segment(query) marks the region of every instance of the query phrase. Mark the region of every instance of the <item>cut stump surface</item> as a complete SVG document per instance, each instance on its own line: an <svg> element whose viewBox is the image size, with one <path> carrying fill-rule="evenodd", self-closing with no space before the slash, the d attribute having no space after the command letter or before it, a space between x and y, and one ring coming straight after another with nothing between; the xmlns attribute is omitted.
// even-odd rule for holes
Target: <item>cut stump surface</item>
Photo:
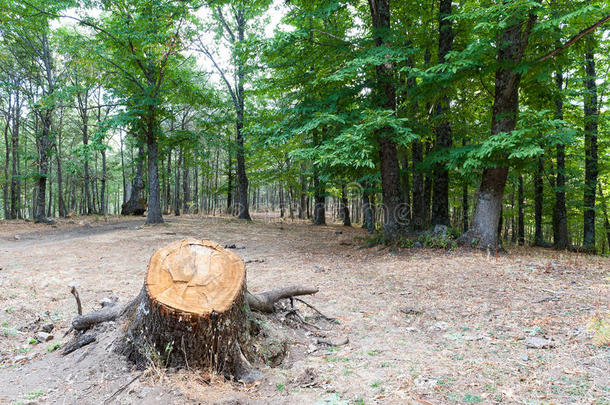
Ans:
<svg viewBox="0 0 610 405"><path fill-rule="evenodd" d="M206 316L212 312L222 313L226 311L232 306L243 287L245 279L245 265L241 258L231 251L225 249L216 243L203 240L188 239L175 242L157 251L152 257L149 264L145 285L151 300L171 311L179 311L192 314L196 316Z"/></svg>

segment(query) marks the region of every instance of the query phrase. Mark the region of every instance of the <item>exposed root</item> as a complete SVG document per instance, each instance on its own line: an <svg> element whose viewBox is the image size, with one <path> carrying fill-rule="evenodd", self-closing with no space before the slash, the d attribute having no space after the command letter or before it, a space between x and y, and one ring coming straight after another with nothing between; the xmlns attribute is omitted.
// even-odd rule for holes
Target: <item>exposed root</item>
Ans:
<svg viewBox="0 0 610 405"><path fill-rule="evenodd" d="M72 322L72 328L77 331L86 330L97 324L105 322L113 321L120 317L138 304L140 297L140 295L123 306L119 305L110 306L88 314L75 317Z"/></svg>
<svg viewBox="0 0 610 405"><path fill-rule="evenodd" d="M95 335L91 334L82 335L75 340L74 340L64 347L62 354L65 355L69 354L89 344L93 343L96 339Z"/></svg>
<svg viewBox="0 0 610 405"><path fill-rule="evenodd" d="M274 310L274 304L281 299L291 298L297 296L316 294L319 290L317 288L297 286L291 286L274 290L273 290L258 294L253 294L249 292L246 292L246 298L249 306L253 310L265 313L272 313Z"/></svg>

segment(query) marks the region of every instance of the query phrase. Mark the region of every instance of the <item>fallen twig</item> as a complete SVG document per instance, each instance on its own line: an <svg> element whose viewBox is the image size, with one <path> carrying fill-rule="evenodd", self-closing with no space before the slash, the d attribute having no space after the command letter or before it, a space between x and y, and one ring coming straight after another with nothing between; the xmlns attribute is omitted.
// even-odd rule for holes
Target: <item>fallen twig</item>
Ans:
<svg viewBox="0 0 610 405"><path fill-rule="evenodd" d="M335 323L339 323L339 321L335 318L330 317L322 313L322 312L312 305L301 299L296 297L292 297L295 298L293 299L300 302L304 304L308 307L315 311L317 313L322 317L328 321Z"/></svg>

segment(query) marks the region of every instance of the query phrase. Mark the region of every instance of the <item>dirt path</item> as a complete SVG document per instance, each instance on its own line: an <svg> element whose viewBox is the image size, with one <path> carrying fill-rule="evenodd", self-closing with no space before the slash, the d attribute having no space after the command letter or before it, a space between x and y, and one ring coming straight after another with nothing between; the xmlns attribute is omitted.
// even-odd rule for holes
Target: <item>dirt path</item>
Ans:
<svg viewBox="0 0 610 405"><path fill-rule="evenodd" d="M81 219L59 222L56 228L20 222L0 223L0 351L0 403L27 402L100 404L127 383L134 380L109 403L210 403L313 404L368 403L393 404L416 403L558 403L609 404L610 349L594 346L586 326L594 315L608 316L610 259L532 249L513 250L510 256L491 257L479 252L460 251L359 249L352 238L364 235L359 229L333 226L319 228L303 223L279 223L258 219L249 224L218 218L180 217L158 227L143 226L142 218L101 220ZM349 344L329 351L313 344L313 336L292 343L302 349L280 368L263 368L265 380L247 387L215 380L209 382L195 372L169 372L162 376L132 380L138 376L122 359L104 353L102 341L65 357L51 351L67 329L76 307L66 285L78 282L85 313L95 309L102 298L116 295L122 302L136 295L141 286L148 259L157 248L183 237L203 238L246 246L236 251L248 262L248 287L254 292L288 284L316 284L321 292L307 300L327 314L338 318L341 323L326 333L331 337L349 337ZM38 320L55 323L54 341L30 346L27 326ZM525 347L534 338L548 338L554 347L542 349Z"/></svg>

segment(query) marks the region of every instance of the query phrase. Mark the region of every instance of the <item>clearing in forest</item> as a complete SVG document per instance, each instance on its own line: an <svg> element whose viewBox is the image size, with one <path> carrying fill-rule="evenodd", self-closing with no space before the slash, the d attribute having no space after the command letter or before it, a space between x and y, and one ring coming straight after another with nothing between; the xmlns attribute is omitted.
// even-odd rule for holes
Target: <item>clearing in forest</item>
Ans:
<svg viewBox="0 0 610 405"><path fill-rule="evenodd" d="M494 257L478 251L455 250L364 248L353 239L365 233L360 229L335 226L315 227L304 222L284 223L256 219L250 224L228 219L190 216L170 219L162 226L143 226L143 218L124 218L60 220L54 227L23 222L0 223L0 321L3 329L0 338L0 403L36 402L153 404L184 403L302 404L359 403L401 404L486 403L560 403L607 404L610 393L609 346L600 346L603 335L599 320L608 319L610 258L530 248L509 249L511 254ZM248 289L254 293L290 284L313 285L320 292L302 299L338 322L330 322L298 300L293 301L304 322L290 316L290 302L269 321L260 321L262 330L276 328L278 347L269 347L269 365L257 364L262 373L250 383L234 383L201 371L149 367L143 372L134 369L123 357L107 352L102 338L63 357L61 346L71 339L63 337L77 311L69 285L76 285L86 314L98 308L104 298L125 303L139 293L151 254L174 241L190 238L214 240L242 257L246 263ZM45 331L53 338L36 344L36 337ZM283 350L287 350L279 365L271 360Z"/></svg>

